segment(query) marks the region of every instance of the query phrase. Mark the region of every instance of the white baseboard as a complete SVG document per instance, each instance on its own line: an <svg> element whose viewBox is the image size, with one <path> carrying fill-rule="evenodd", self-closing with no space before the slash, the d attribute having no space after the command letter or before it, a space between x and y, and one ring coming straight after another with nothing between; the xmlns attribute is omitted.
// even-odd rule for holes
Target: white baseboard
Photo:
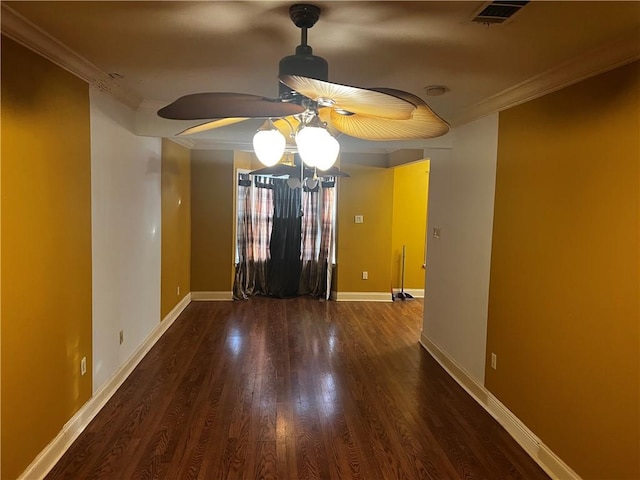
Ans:
<svg viewBox="0 0 640 480"><path fill-rule="evenodd" d="M229 291L200 291L198 292L191 292L191 301L233 301L233 292Z"/></svg>
<svg viewBox="0 0 640 480"><path fill-rule="evenodd" d="M357 301L380 302L392 302L392 296L390 292L332 292L331 298L339 302L344 301Z"/></svg>
<svg viewBox="0 0 640 480"><path fill-rule="evenodd" d="M114 374L76 413L63 427L56 437L44 448L27 468L18 478L18 480L30 480L43 479L96 415L124 382L143 358L173 323L191 301L191 295L187 294L161 322L155 327L131 356Z"/></svg>
<svg viewBox="0 0 640 480"><path fill-rule="evenodd" d="M424 289L404 289L404 292L411 295L412 297L417 298L424 298ZM397 294L401 292L401 289L397 288L394 288L393 291L394 294Z"/></svg>
<svg viewBox="0 0 640 480"><path fill-rule="evenodd" d="M580 477L547 446L514 414L483 386L479 383L462 367L434 342L425 336L423 331L420 343L463 389L469 393L516 441L543 470L554 480L580 480Z"/></svg>

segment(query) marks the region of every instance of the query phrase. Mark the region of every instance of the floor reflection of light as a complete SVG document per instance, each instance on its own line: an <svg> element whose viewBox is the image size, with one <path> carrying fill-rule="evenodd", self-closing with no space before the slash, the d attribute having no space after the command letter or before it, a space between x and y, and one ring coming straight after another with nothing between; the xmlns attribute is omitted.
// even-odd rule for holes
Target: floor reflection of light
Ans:
<svg viewBox="0 0 640 480"><path fill-rule="evenodd" d="M233 355L237 355L240 353L242 346L242 337L240 336L230 336L227 338L227 342L230 348Z"/></svg>
<svg viewBox="0 0 640 480"><path fill-rule="evenodd" d="M335 391L335 381L333 376L332 373L327 373L322 376L322 381L324 388L330 391Z"/></svg>
<svg viewBox="0 0 640 480"><path fill-rule="evenodd" d="M336 339L334 336L330 336L329 339L328 344L329 342L329 351L332 355L335 351L336 343Z"/></svg>
<svg viewBox="0 0 640 480"><path fill-rule="evenodd" d="M335 378L331 372L327 372L322 375L320 380L321 384L321 391L323 403L323 413L326 418L332 418L336 413L336 403L337 399L336 384Z"/></svg>
<svg viewBox="0 0 640 480"><path fill-rule="evenodd" d="M335 336L337 335L336 328L335 324L331 324L328 329L328 335L331 336Z"/></svg>
<svg viewBox="0 0 640 480"><path fill-rule="evenodd" d="M279 441L286 440L286 436L288 431L294 427L288 425L288 420L286 416L286 412L283 412L281 407L277 407L276 414L276 440Z"/></svg>
<svg viewBox="0 0 640 480"><path fill-rule="evenodd" d="M306 394L302 393L301 394L299 399L300 400L296 402L295 407L295 412L298 414L302 414L306 413L310 411L312 407L312 405L311 401Z"/></svg>
<svg viewBox="0 0 640 480"><path fill-rule="evenodd" d="M325 402L323 406L323 410L326 417L330 418L334 416L336 412L336 406L334 402Z"/></svg>
<svg viewBox="0 0 640 480"><path fill-rule="evenodd" d="M323 401L326 402L334 402L336 395L336 387L335 380L332 373L327 373L322 375L321 380L321 386Z"/></svg>

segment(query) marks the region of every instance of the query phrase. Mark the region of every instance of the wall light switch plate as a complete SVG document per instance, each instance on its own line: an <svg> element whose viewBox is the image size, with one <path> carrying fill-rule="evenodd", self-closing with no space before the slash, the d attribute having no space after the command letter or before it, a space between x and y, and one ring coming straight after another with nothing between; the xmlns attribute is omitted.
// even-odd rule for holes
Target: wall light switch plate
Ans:
<svg viewBox="0 0 640 480"><path fill-rule="evenodd" d="M358 224L362 224L364 220L363 217L363 215L355 215L354 220L355 223Z"/></svg>
<svg viewBox="0 0 640 480"><path fill-rule="evenodd" d="M441 227L437 226L436 225L433 229L433 238L438 239L440 239L441 235Z"/></svg>

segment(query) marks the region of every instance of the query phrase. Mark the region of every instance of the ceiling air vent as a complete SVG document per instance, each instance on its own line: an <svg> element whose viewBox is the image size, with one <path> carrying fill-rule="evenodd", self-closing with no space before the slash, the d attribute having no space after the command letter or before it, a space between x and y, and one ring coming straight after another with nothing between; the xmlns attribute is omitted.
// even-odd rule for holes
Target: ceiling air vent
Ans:
<svg viewBox="0 0 640 480"><path fill-rule="evenodd" d="M502 0L498 0L485 4L481 10L472 18L472 22L484 24L500 24L505 22L510 19L524 7L530 1Z"/></svg>

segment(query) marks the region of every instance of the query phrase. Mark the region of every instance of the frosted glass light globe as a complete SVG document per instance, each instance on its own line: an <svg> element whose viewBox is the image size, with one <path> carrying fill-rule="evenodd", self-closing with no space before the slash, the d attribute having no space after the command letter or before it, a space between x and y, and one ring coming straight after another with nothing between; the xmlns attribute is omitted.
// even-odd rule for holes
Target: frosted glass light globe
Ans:
<svg viewBox="0 0 640 480"><path fill-rule="evenodd" d="M286 138L276 129L272 129L268 130L260 130L253 136L253 145L256 156L265 166L272 166L279 162L284 153L286 145Z"/></svg>
<svg viewBox="0 0 640 480"><path fill-rule="evenodd" d="M331 162L332 164L337 156L336 146L339 151L339 144L329 133L325 128L319 127L306 126L297 132L295 138L300 156L305 164L310 167L315 167L322 162L326 155L332 156L335 152L335 156ZM325 159L324 164L328 163Z"/></svg>
<svg viewBox="0 0 640 480"><path fill-rule="evenodd" d="M329 135L329 137L326 141L323 147L323 155L319 158L316 166L319 170L325 171L333 166L337 159L340 147L339 143L333 136Z"/></svg>

